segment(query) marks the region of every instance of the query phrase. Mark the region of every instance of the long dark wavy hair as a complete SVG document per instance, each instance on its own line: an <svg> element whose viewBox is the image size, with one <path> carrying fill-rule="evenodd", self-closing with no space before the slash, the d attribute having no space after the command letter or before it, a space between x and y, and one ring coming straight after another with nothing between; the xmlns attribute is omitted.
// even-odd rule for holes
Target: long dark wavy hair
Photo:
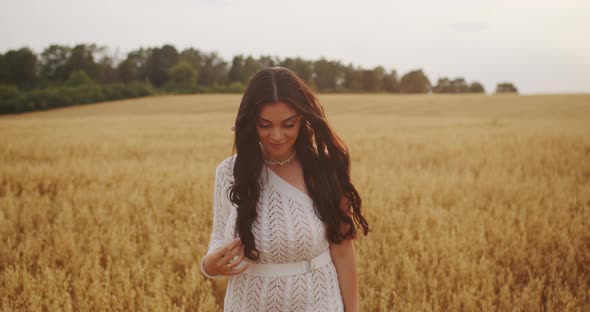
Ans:
<svg viewBox="0 0 590 312"><path fill-rule="evenodd" d="M295 144L295 149L302 166L306 186L315 205L315 212L325 225L328 241L339 244L342 240L357 237L357 228L362 228L365 237L369 230L368 224L361 212L362 199L350 180L350 159L348 149L340 138L334 133L326 119L323 109L311 88L292 71L282 67L268 67L260 70L252 76L242 97L234 127L235 135L233 151L237 153L233 170L234 181L229 194L231 200L238 208L236 227L244 247L245 256L251 260L259 260L259 255L252 232L252 224L257 218L256 206L259 199L261 187L259 178L263 167L263 155L256 127L257 118L264 105L282 102L294 109L302 116L300 129ZM347 212L341 211L341 201L344 195L347 200ZM340 230L344 222L348 230L344 233Z"/></svg>

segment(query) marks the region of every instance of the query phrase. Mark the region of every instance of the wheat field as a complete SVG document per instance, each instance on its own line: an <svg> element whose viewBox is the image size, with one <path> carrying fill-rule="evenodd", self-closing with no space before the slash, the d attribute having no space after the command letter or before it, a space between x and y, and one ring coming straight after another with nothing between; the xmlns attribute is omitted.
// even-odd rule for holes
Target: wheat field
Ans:
<svg viewBox="0 0 590 312"><path fill-rule="evenodd" d="M363 200L363 210L372 231L355 241L361 311L590 311L590 95L548 95L528 96L506 95L319 95L330 122L349 147L352 161L352 179ZM209 280L200 274L199 259L206 251L212 223L213 178L216 164L232 153L232 126L240 99L240 95L191 95L151 97L0 117L0 310L5 311L217 311L222 310L226 279Z"/></svg>

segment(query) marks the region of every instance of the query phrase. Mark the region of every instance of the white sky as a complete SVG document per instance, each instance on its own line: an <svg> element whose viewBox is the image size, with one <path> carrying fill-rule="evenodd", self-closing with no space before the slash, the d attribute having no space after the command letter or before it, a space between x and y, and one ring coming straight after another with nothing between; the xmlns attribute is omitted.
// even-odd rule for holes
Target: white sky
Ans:
<svg viewBox="0 0 590 312"><path fill-rule="evenodd" d="M434 85L441 76L464 77L468 82L480 80L488 92L494 91L496 83L507 80L514 83L522 93L545 93L590 92L590 0L497 0L446 0L381 1L375 0L351 1L296 0L292 1L250 0L246 1L226 0L104 0L100 1L66 0L28 0L10 1L0 0L0 52L27 46L39 53L52 43L71 45L79 43L94 43L109 47L112 53L118 52L118 58L124 58L127 52L141 47L160 46L166 43L172 44L179 50L190 47L209 52L215 51L229 63L234 55L275 55L282 58L299 56L314 60L321 57L370 68L382 64L387 70L396 69L399 75L413 69L422 68Z"/></svg>

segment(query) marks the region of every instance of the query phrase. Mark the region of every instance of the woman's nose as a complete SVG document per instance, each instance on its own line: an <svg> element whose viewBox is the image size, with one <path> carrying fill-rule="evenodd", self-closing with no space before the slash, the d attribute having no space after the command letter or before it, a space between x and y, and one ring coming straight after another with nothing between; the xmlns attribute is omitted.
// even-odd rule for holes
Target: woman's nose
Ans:
<svg viewBox="0 0 590 312"><path fill-rule="evenodd" d="M283 136L282 131L279 129L275 128L272 130L271 137L271 138L274 142L279 143Z"/></svg>

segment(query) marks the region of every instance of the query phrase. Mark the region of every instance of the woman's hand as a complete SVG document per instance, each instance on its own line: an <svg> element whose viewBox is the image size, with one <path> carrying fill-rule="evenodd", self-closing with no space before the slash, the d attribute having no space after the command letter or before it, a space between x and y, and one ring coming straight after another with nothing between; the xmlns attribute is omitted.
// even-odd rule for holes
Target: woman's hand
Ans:
<svg viewBox="0 0 590 312"><path fill-rule="evenodd" d="M245 262L242 268L233 270L245 259L244 248L240 239L236 238L235 240L222 246L208 255L203 260L203 266L206 272L210 275L233 275L240 274L248 268L248 264ZM238 255L239 259L233 259Z"/></svg>

